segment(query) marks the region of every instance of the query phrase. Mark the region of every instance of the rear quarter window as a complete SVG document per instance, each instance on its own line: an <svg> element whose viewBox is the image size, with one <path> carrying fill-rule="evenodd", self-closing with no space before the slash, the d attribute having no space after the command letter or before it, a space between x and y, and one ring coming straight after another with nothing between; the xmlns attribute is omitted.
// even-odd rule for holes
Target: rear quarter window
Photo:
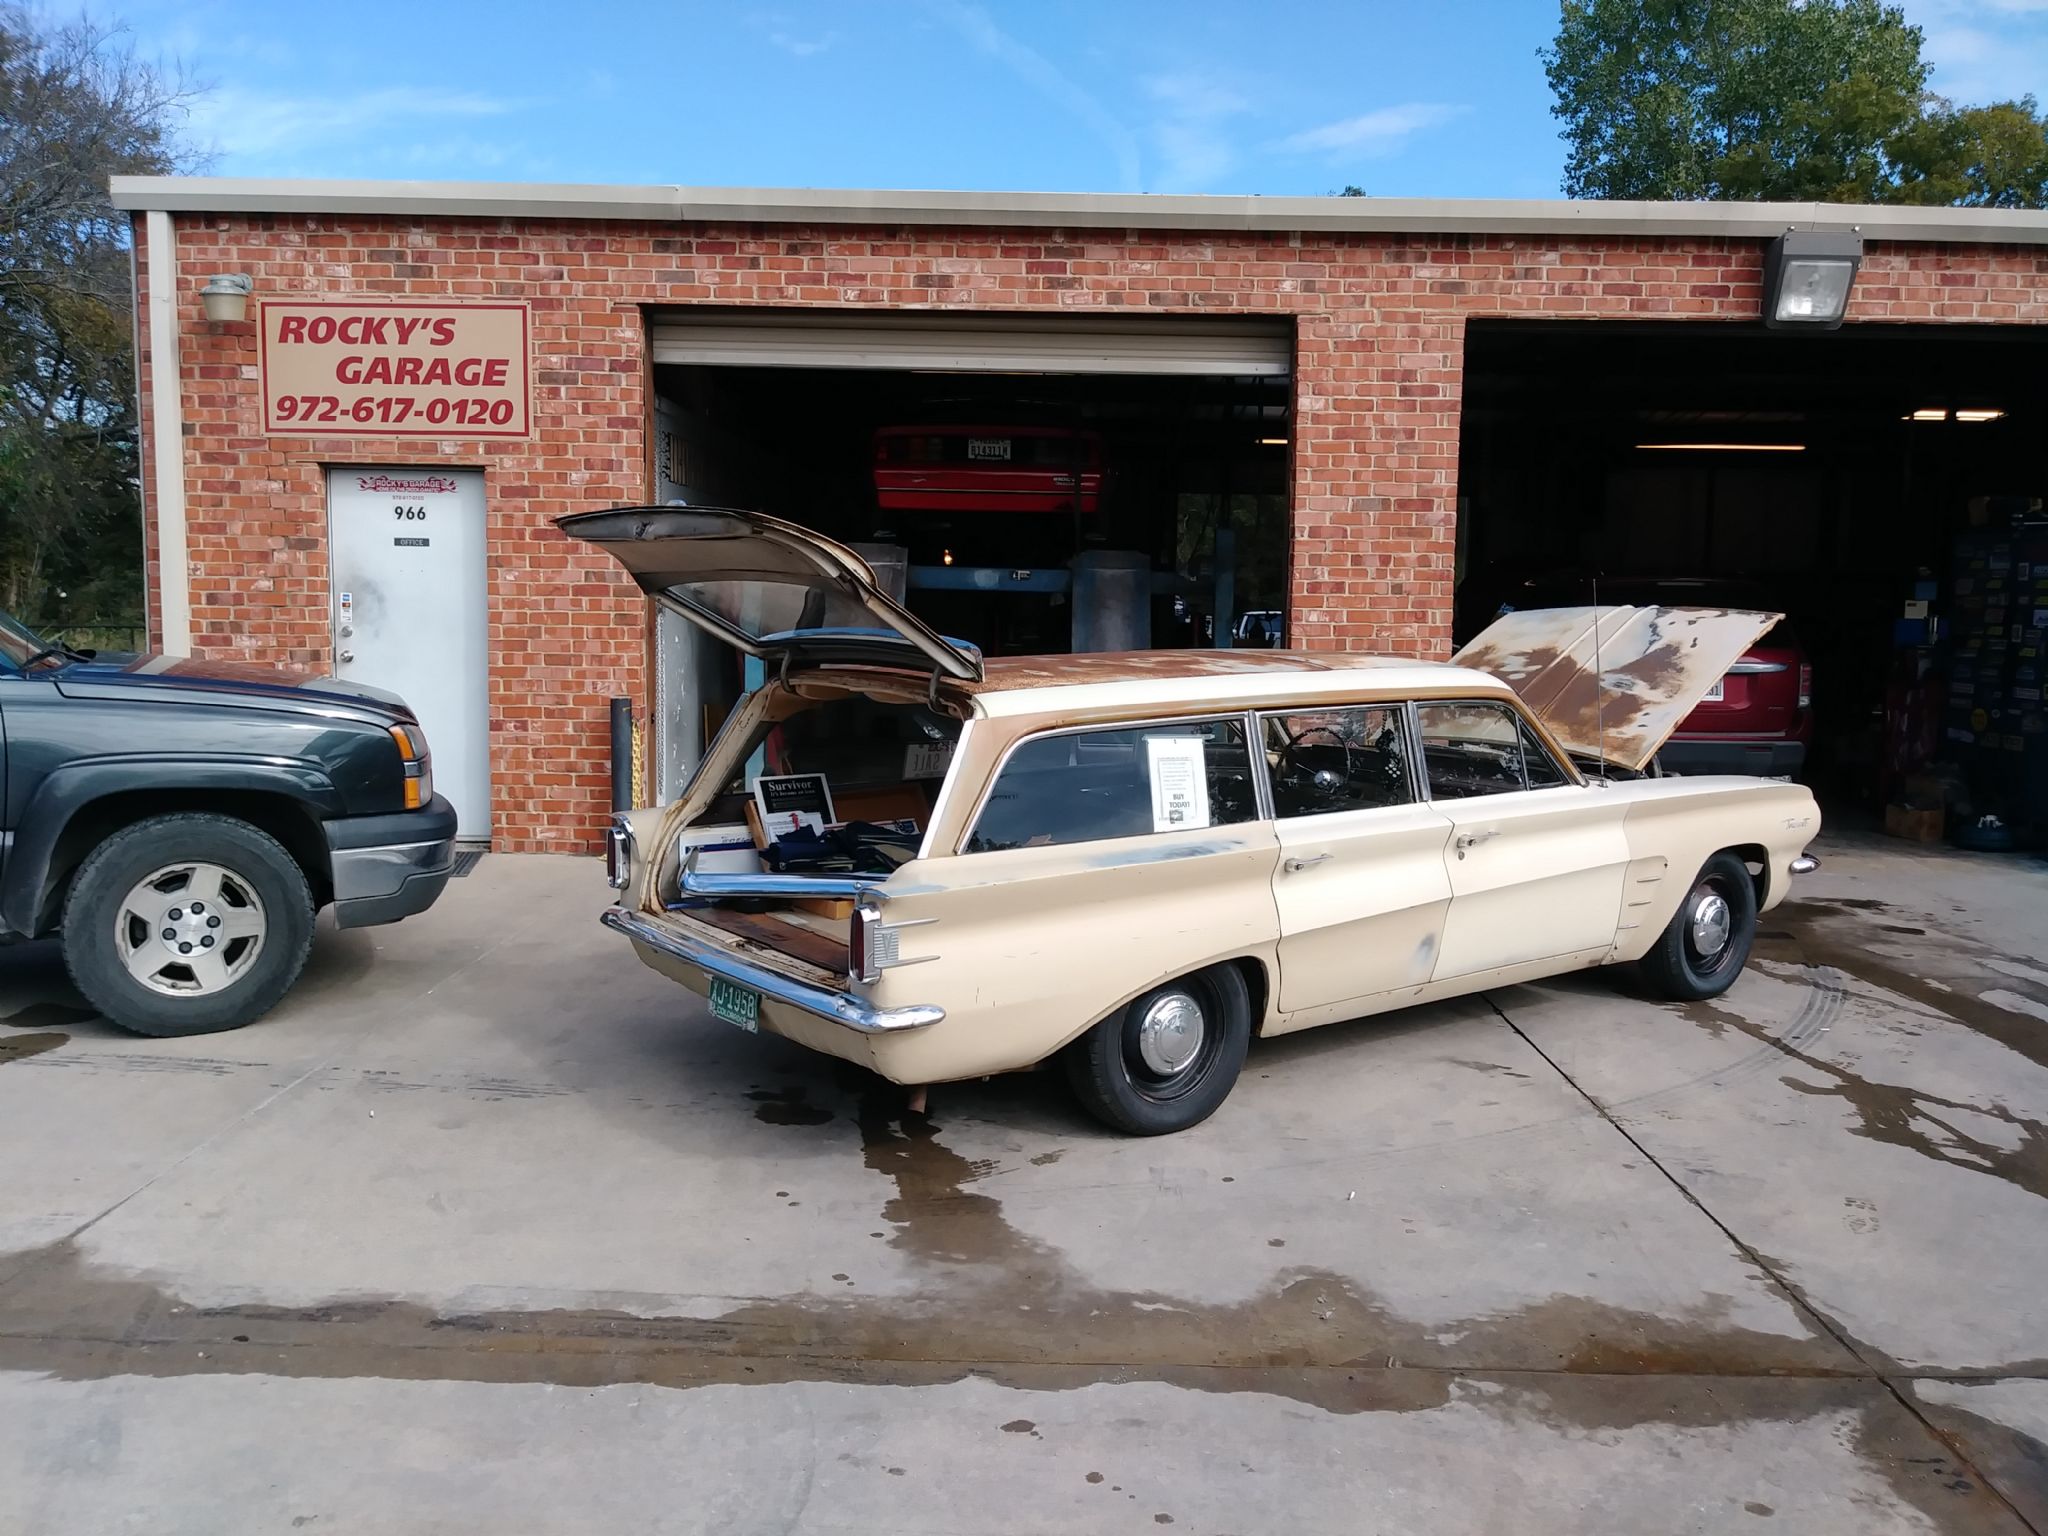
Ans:
<svg viewBox="0 0 2048 1536"><path fill-rule="evenodd" d="M983 803L962 851L969 853L1071 844L1243 823L1258 817L1257 797L1243 721L1235 719L1151 725L1060 733L1027 740L1009 754Z"/></svg>

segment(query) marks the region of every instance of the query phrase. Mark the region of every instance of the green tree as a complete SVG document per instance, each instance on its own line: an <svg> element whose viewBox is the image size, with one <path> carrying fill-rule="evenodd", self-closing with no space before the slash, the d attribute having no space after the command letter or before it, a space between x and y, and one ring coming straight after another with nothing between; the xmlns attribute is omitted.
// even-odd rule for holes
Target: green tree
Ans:
<svg viewBox="0 0 2048 1536"><path fill-rule="evenodd" d="M17 7L0 8L0 606L32 619L127 616L141 612L142 579L128 221L108 203L109 175L165 173L180 166L176 135L185 105L182 91L136 55L119 32L85 21L47 26Z"/></svg>
<svg viewBox="0 0 2048 1536"><path fill-rule="evenodd" d="M2039 207L2048 175L2048 131L2032 99L1961 109L1930 92L1920 30L1882 0L1563 0L1558 35L1542 57L1568 147L1564 189L1572 197L1947 203Z"/></svg>

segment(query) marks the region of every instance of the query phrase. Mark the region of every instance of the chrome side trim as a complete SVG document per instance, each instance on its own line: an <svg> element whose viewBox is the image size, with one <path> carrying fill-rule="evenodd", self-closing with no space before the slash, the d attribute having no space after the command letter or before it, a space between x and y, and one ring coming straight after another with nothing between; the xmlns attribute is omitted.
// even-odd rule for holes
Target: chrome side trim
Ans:
<svg viewBox="0 0 2048 1536"><path fill-rule="evenodd" d="M1728 667L1728 675L1753 675L1782 673L1788 670L1788 664L1780 662L1770 662L1741 660Z"/></svg>
<svg viewBox="0 0 2048 1536"><path fill-rule="evenodd" d="M602 912L602 924L706 973L749 988L770 1000L788 1005L865 1034L886 1034L929 1027L945 1019L944 1010L936 1005L920 1004L878 1009L856 995L811 984L755 964L716 944L696 939L615 906Z"/></svg>
<svg viewBox="0 0 2048 1536"><path fill-rule="evenodd" d="M856 898L869 897L878 902L889 898L879 881L888 877L808 877L799 875L735 873L731 874L701 873L694 868L701 849L695 845L683 855L679 879L680 889L685 895L711 898L728 897Z"/></svg>
<svg viewBox="0 0 2048 1536"><path fill-rule="evenodd" d="M1818 869L1820 862L1815 856L1801 856L1791 861L1788 872L1794 876L1812 873Z"/></svg>

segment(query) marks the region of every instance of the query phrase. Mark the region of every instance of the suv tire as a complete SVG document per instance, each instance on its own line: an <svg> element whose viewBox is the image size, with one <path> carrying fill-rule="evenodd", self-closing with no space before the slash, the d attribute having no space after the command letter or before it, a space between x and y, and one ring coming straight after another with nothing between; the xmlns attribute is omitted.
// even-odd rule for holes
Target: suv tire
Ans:
<svg viewBox="0 0 2048 1536"><path fill-rule="evenodd" d="M1253 1031L1249 995L1242 971L1234 965L1222 963L1150 990L1090 1029L1066 1050L1068 1078L1083 1106L1110 1127L1135 1135L1160 1135L1187 1129L1207 1118L1220 1106L1239 1076Z"/></svg>
<svg viewBox="0 0 2048 1536"><path fill-rule="evenodd" d="M152 817L125 827L98 844L77 871L62 911L61 938L66 964L78 989L107 1019L138 1034L161 1037L198 1035L242 1027L261 1017L283 997L302 972L312 941L314 910L306 875L274 838L246 822L216 814L180 813Z"/></svg>

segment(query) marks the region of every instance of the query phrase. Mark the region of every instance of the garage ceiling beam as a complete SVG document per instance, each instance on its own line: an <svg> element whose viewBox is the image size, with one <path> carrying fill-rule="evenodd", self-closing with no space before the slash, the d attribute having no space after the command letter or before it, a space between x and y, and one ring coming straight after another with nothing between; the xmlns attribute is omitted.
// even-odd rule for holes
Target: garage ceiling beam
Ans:
<svg viewBox="0 0 2048 1536"><path fill-rule="evenodd" d="M1973 208L1918 208L1823 204L1305 197L719 188L506 183L115 176L110 183L117 208L195 213L334 214L874 226L1099 228L1245 232L1546 236L1567 235L1768 239L1791 229L1862 232L1867 239L1916 242L2048 244L2048 212Z"/></svg>

